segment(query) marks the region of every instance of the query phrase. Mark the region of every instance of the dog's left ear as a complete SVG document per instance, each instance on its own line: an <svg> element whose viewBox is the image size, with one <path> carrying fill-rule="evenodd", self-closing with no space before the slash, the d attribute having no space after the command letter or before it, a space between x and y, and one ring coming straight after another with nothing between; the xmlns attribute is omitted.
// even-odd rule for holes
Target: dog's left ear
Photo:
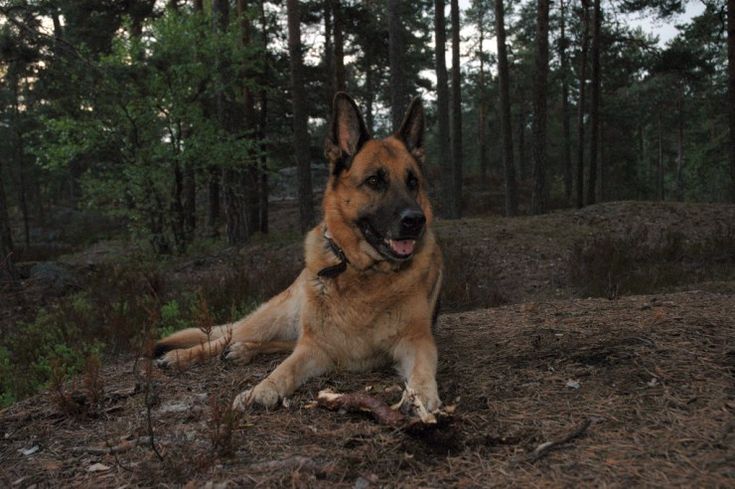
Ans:
<svg viewBox="0 0 735 489"><path fill-rule="evenodd" d="M396 133L397 137L403 141L410 152L422 163L425 155L424 148L424 139L425 121L423 104L421 98L417 96L411 102L400 128Z"/></svg>

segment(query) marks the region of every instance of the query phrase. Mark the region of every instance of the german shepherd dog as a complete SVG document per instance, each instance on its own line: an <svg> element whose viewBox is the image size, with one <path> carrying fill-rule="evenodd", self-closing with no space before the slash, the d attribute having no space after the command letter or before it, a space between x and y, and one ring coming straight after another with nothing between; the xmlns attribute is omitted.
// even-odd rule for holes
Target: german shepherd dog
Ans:
<svg viewBox="0 0 735 489"><path fill-rule="evenodd" d="M442 256L431 227L432 215L424 174L424 110L419 98L412 100L400 129L385 139L372 139L354 101L345 93L338 93L334 100L331 127L325 142L325 153L330 166L330 176L323 198L323 221L310 231L305 238L305 267L293 284L246 317L236 322L215 327L208 335L196 328L183 330L158 341L155 351L158 366L186 366L217 355L238 363L248 363L257 353L292 352L264 381L235 397L234 405L238 410L255 403L270 409L309 379L335 369L364 370L393 361L406 381L407 390L431 412L441 405L436 383L437 355L432 329L442 277Z"/></svg>

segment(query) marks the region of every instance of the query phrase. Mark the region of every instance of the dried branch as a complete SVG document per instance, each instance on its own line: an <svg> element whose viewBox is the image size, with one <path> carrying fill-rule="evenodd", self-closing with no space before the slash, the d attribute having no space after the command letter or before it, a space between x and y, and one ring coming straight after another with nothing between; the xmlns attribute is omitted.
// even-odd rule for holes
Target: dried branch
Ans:
<svg viewBox="0 0 735 489"><path fill-rule="evenodd" d="M571 441L583 435L587 430L591 424L591 419L587 418L575 429L564 436L558 439L546 442L539 445L529 454L525 457L525 461L533 463L546 456L550 452Z"/></svg>
<svg viewBox="0 0 735 489"><path fill-rule="evenodd" d="M390 426L400 426L406 422L406 417L399 411L391 409L389 405L380 399L363 392L357 392L349 394L340 394L327 390L323 390L318 393L317 400L317 404L331 410L344 409L351 412L366 412L371 413L378 422Z"/></svg>

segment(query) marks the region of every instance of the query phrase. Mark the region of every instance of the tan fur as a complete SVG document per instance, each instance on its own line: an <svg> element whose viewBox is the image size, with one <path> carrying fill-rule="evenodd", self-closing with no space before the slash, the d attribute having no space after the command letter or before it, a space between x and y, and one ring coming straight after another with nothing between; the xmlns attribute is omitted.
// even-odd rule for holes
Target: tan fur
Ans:
<svg viewBox="0 0 735 489"><path fill-rule="evenodd" d="M215 328L209 338L197 329L184 330L163 340L158 345L170 350L161 360L162 365L177 365L182 368L207 358L223 354L226 359L246 363L258 353L291 350L291 354L265 379L253 388L239 395L234 402L235 407L242 408L253 402L271 408L310 378L335 369L363 370L393 361L410 388L417 392L422 402L432 411L440 406L436 382L437 352L431 330L432 316L440 289L442 263L440 251L430 227L432 214L419 162L395 136L384 139L367 141L354 159L349 169L330 179L323 200L324 221L310 231L305 238L305 268L291 286L240 321ZM402 179L410 167L419 178L417 200L427 219L427 227L413 257L408 262L396 262L385 259L366 242L354 223L362 209L381 204L379 195L361 190L359 185L377 166L387 167L392 177ZM318 271L340 262L324 240L326 229L348 258L349 264L344 272L333 278L322 278L317 275Z"/></svg>

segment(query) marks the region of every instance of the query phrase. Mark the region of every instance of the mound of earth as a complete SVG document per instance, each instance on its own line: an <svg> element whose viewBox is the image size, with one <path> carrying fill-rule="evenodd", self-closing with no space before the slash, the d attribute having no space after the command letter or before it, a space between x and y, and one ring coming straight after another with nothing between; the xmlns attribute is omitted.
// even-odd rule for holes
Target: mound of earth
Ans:
<svg viewBox="0 0 735 489"><path fill-rule="evenodd" d="M49 393L22 401L0 413L0 484L4 487L155 487L436 487L637 486L722 487L735 485L735 296L693 291L668 295L627 297L614 301L598 299L537 302L442 316L435 332L440 350L439 385L444 403L457 404L454 417L434 429L414 432L385 427L360 414L326 411L311 404L320 388L344 392L369 389L374 395L394 402L400 395L397 377L392 370L360 374L338 374L310 381L281 407L270 412L255 409L233 420L226 408L230 399L265 376L283 357L263 357L246 367L227 367L216 361L184 372L145 372L141 362L121 360L102 369L103 392L100 402L75 414L63 413L58 394ZM84 380L77 383L84 393Z"/></svg>

